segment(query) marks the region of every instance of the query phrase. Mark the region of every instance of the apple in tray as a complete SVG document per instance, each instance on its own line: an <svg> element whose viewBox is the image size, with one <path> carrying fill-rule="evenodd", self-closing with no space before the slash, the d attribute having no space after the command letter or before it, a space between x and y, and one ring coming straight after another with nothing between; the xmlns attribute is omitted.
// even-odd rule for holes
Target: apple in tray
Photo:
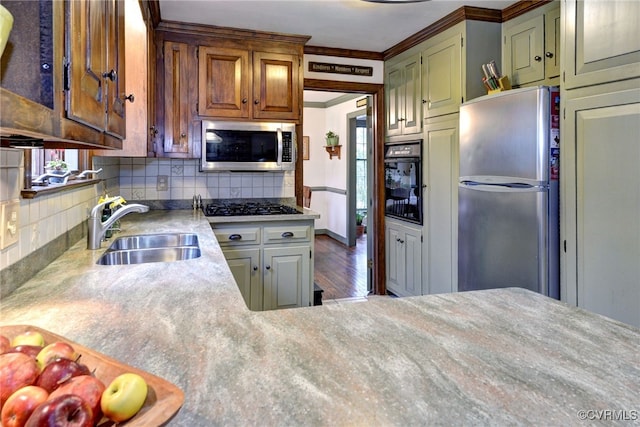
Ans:
<svg viewBox="0 0 640 427"><path fill-rule="evenodd" d="M23 353L18 352L14 353L5 353L0 355L0 407L4 406L4 404L11 395L20 388L34 384L39 374L39 370L36 361L31 357Z"/></svg>
<svg viewBox="0 0 640 427"><path fill-rule="evenodd" d="M89 404L80 397L72 394L65 394L60 396L52 398L43 403L36 408L28 419L24 427L46 427L50 426L63 427L93 427L93 416Z"/></svg>
<svg viewBox="0 0 640 427"><path fill-rule="evenodd" d="M20 427L24 426L30 416L38 406L46 401L50 394L43 388L35 386L26 386L19 389L9 397L2 408L0 415L0 421L3 427Z"/></svg>

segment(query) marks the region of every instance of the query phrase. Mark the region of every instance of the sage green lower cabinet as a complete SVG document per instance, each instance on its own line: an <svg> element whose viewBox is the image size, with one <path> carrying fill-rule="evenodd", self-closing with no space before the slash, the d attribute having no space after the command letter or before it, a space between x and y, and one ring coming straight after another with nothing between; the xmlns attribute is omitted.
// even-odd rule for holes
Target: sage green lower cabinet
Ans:
<svg viewBox="0 0 640 427"><path fill-rule="evenodd" d="M213 230L219 242L230 269L248 307L252 310L257 311L309 306L313 304L313 251L314 229L312 221L288 221L280 222L212 224Z"/></svg>
<svg viewBox="0 0 640 427"><path fill-rule="evenodd" d="M418 225L412 226L390 218L386 218L385 230L386 260L386 288L397 296L413 296L422 295L422 227Z"/></svg>

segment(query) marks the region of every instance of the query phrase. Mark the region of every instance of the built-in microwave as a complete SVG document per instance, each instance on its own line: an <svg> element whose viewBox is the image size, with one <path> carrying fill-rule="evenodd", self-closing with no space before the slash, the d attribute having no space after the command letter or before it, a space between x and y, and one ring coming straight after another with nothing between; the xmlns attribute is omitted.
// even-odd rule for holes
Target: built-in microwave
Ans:
<svg viewBox="0 0 640 427"><path fill-rule="evenodd" d="M213 121L202 120L202 154L200 170L204 172L215 171L283 171L295 169L296 155L296 141L295 124L286 123Z"/></svg>

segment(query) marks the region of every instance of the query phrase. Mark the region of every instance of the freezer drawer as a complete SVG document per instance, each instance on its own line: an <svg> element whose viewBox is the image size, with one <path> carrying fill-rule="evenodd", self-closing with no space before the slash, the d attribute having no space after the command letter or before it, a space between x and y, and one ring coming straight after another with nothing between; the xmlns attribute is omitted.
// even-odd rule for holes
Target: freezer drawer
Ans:
<svg viewBox="0 0 640 427"><path fill-rule="evenodd" d="M521 287L547 295L548 257L548 193L545 188L521 191L479 186L471 188L461 185L459 189L459 266L458 291L513 287Z"/></svg>

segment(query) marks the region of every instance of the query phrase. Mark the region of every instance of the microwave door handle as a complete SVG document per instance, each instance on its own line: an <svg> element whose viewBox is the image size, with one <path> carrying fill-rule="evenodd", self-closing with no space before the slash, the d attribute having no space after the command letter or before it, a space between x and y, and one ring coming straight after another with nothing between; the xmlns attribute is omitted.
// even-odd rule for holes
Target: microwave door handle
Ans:
<svg viewBox="0 0 640 427"><path fill-rule="evenodd" d="M278 144L277 157L277 165L279 166L283 165L282 164L283 140L282 129L278 127L277 132L277 140Z"/></svg>

